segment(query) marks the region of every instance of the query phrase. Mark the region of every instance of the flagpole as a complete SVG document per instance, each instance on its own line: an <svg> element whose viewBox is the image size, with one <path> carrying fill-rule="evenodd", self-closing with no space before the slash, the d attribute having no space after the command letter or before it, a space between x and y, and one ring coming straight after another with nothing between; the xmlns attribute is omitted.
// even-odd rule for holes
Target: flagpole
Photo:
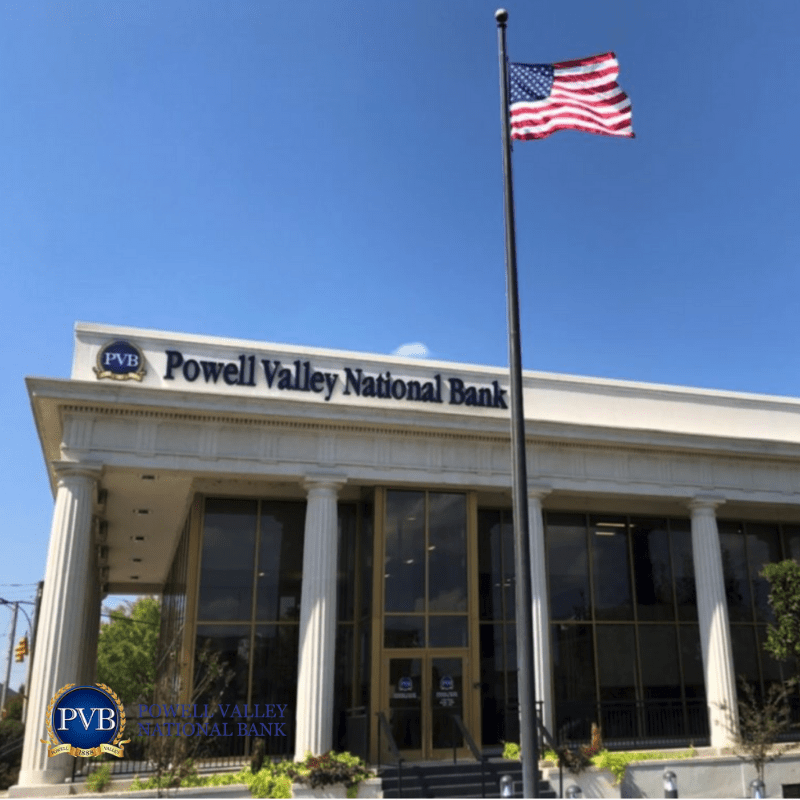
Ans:
<svg viewBox="0 0 800 800"><path fill-rule="evenodd" d="M495 15L498 33L505 198L506 266L510 379L513 494L513 516L515 540L518 687L523 785L523 796L538 798L538 739L536 722L537 712L534 668L533 631L528 508L521 356L513 194L506 46L506 24L509 13L504 9L498 9Z"/></svg>

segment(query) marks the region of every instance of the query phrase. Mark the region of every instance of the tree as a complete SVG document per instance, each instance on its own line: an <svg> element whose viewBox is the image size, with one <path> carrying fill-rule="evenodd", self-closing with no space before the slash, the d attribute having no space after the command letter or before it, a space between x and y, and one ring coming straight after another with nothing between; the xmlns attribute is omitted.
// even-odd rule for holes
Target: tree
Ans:
<svg viewBox="0 0 800 800"><path fill-rule="evenodd" d="M111 622L102 625L98 640L97 674L99 682L107 685L115 691L125 705L152 701L156 678L156 658L160 621L160 604L156 598L145 597L128 606L121 606L111 613Z"/></svg>
<svg viewBox="0 0 800 800"><path fill-rule="evenodd" d="M776 624L768 626L765 650L778 661L793 661L794 676L800 677L800 564L792 559L776 563L766 564L761 573L770 583L770 593L768 599L776 619Z"/></svg>
<svg viewBox="0 0 800 800"><path fill-rule="evenodd" d="M147 759L153 767L153 779L158 797L162 797L162 791L178 787L196 771L195 761L208 745L208 738L200 735L184 735L150 735L146 737L144 746ZM218 709L220 700L224 697L228 685L234 677L234 671L225 664L218 653L206 646L199 649L195 656L194 684L187 705L204 708L203 718L191 720L192 729L199 725L207 728ZM160 703L174 703L176 699L174 683L166 673L159 676L155 700ZM177 696L181 697L181 690L179 686Z"/></svg>
<svg viewBox="0 0 800 800"><path fill-rule="evenodd" d="M791 727L790 712L788 698L794 684L793 680L770 686L763 701L759 700L754 689L744 676L740 676L741 698L738 703L739 713L739 727L736 752L739 758L753 764L757 772L758 779L764 782L764 766L779 757L790 745L782 749L776 744L782 734L786 733Z"/></svg>

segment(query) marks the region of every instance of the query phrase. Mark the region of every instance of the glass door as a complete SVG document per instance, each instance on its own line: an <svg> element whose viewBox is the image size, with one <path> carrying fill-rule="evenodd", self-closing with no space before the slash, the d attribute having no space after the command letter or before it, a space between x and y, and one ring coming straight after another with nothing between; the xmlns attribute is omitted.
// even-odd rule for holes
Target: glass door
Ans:
<svg viewBox="0 0 800 800"><path fill-rule="evenodd" d="M454 747L457 753L466 756L465 745L461 732L455 721L456 716L464 723L464 658L456 656L431 656L426 660L429 679L429 707L431 720L430 728L429 755L433 758L445 758L452 754Z"/></svg>
<svg viewBox="0 0 800 800"><path fill-rule="evenodd" d="M470 630L477 627L478 610L474 566L476 504L474 496L465 493L391 489L378 494L379 537L376 541L374 591L380 613L373 617L373 663L374 709L384 714L398 749L406 761L450 758L470 756L457 720L479 741L480 717L480 683L477 638ZM372 727L371 752L391 761L385 728Z"/></svg>
<svg viewBox="0 0 800 800"><path fill-rule="evenodd" d="M418 655L387 656L383 667L386 678L383 708L396 745L406 760L425 760L452 757L454 747L457 757L467 757L468 753L460 729L455 721L456 716L466 725L465 712L467 705L464 697L466 656L462 654L438 654L422 653ZM382 758L391 759L388 744L382 735L381 746Z"/></svg>

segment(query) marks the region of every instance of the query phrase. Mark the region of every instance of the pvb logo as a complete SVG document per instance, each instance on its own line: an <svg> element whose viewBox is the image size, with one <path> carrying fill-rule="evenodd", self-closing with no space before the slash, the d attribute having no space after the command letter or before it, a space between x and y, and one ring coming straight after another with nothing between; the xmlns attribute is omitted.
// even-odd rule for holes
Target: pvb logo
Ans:
<svg viewBox="0 0 800 800"><path fill-rule="evenodd" d="M40 740L43 744L48 744L48 757L64 753L80 757L93 757L105 752L122 758L124 748L116 745L126 743L131 740L121 741L126 720L124 708L118 696L107 685L83 686L68 683L51 700L47 710L46 723L50 741Z"/></svg>
<svg viewBox="0 0 800 800"><path fill-rule="evenodd" d="M105 345L98 351L97 364L94 369L98 379L108 378L115 380L134 380L141 381L145 374L145 361L142 352L137 346L123 340L119 340Z"/></svg>

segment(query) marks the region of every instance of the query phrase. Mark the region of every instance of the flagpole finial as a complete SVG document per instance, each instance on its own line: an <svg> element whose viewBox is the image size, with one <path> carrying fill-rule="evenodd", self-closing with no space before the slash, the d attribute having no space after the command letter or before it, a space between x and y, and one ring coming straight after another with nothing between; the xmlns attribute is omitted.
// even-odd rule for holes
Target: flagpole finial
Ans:
<svg viewBox="0 0 800 800"><path fill-rule="evenodd" d="M501 26L505 25L508 19L508 13L506 9L501 8L496 11L495 16L497 23Z"/></svg>

